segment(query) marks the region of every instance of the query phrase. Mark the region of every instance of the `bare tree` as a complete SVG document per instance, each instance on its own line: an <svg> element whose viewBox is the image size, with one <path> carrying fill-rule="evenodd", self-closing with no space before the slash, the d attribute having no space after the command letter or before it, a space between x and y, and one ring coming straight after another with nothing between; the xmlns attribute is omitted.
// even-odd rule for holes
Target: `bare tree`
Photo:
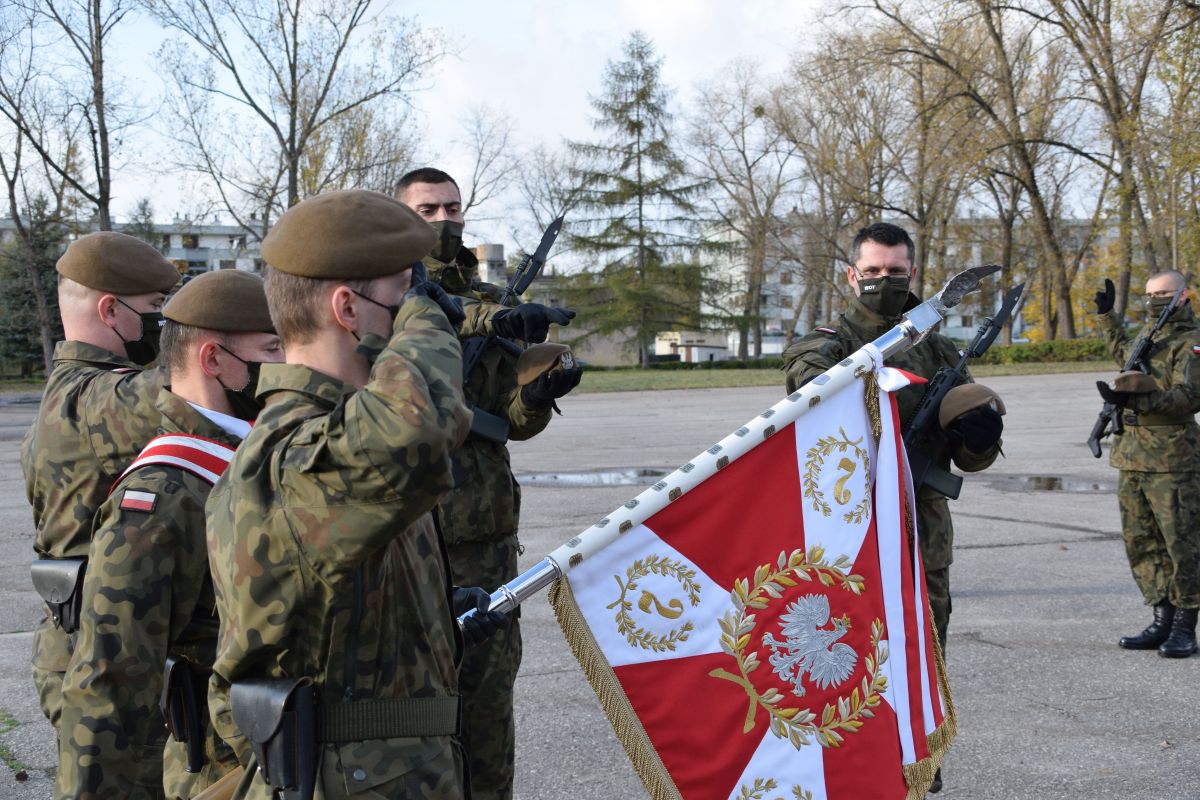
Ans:
<svg viewBox="0 0 1200 800"><path fill-rule="evenodd" d="M779 214L798 180L795 146L766 112L771 98L756 64L739 60L723 71L724 79L702 87L690 129L693 169L709 189L713 230L717 238L730 244L724 255L734 267L744 265L744 270L732 269L724 293L733 306L733 320L739 332L738 358L746 360L749 355L749 341L753 332L755 358L762 356L764 290L769 260L773 257L773 230L777 227Z"/></svg>
<svg viewBox="0 0 1200 800"><path fill-rule="evenodd" d="M28 34L13 44L37 53L38 71L30 85L22 86L23 97L17 98L18 87L0 81L0 113L16 128L32 150L62 182L94 207L100 230L112 230L111 204L115 154L123 132L135 121L131 112L115 99L117 95L105 70L106 50L115 31L131 10L130 0L18 0L3 11L6 15L23 12L28 18ZM80 146L64 146L65 140Z"/></svg>
<svg viewBox="0 0 1200 800"><path fill-rule="evenodd" d="M510 234L522 249L531 252L541 233L559 216L567 216L566 226L571 225L570 212L577 207L583 196L582 188L575 177L582 168L577 152L569 147L552 150L544 145L539 145L522 157L520 170L515 174L515 187L520 200L513 213L519 223L528 223L523 227L510 229ZM561 257L571 252L573 241L571 236L562 236L555 242L555 257Z"/></svg>
<svg viewBox="0 0 1200 800"><path fill-rule="evenodd" d="M471 166L469 178L465 181L467 188L463 203L463 212L478 208L502 192L510 185L519 163L510 144L514 126L511 118L484 105L479 105L471 109L465 125L465 138L456 143L470 154ZM485 220L489 218L476 216L476 220Z"/></svg>
<svg viewBox="0 0 1200 800"><path fill-rule="evenodd" d="M375 15L372 0L142 0L159 22L185 35L191 48L169 43L160 54L177 88L173 104L186 157L180 162L212 181L226 211L251 233L262 234L272 218L310 192L384 180L407 153L394 149L408 138L397 135L418 81L445 53L440 37L417 27L413 20Z"/></svg>

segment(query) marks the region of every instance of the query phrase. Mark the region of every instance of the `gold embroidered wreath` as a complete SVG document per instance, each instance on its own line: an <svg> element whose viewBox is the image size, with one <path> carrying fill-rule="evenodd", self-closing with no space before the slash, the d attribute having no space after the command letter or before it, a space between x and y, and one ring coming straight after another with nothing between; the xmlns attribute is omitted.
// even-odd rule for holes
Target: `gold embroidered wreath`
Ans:
<svg viewBox="0 0 1200 800"><path fill-rule="evenodd" d="M847 574L851 563L843 554L831 564L825 561L823 548L813 546L807 554L800 550L781 552L775 565L765 564L756 568L752 583L744 578L736 581L730 596L735 607L720 620L722 650L737 660L739 675L720 668L709 672L710 676L732 681L746 689L750 702L743 733L753 730L756 710L760 707L769 713L771 731L779 738L786 738L798 749L815 739L823 747L838 748L846 735L862 728L864 718L872 718L888 682L880 668L887 658L886 648L880 645L883 627L879 619L873 620L870 641L871 652L865 659L867 673L860 686L825 707L818 724L816 715L805 708L778 706L784 695L773 687L761 693L751 683L748 675L762 665L756 652L746 652L757 619L751 611L765 609L771 599L781 599L785 589L797 586L799 581L817 581L827 587L836 585L856 595L863 593L864 581L860 575Z"/></svg>
<svg viewBox="0 0 1200 800"><path fill-rule="evenodd" d="M812 501L812 508L825 516L830 516L832 511L819 487L819 480L824 464L824 460L836 451L840 453L852 450L858 463L863 466L864 493L862 501L843 515L843 521L852 524L860 524L870 511L870 481L869 458L866 449L860 446L862 439L850 440L844 429L838 428L842 438L832 435L821 438L806 454L805 468L802 480L803 496Z"/></svg>
<svg viewBox="0 0 1200 800"><path fill-rule="evenodd" d="M666 635L656 635L637 625L630 613L633 607L632 601L628 599L630 592L637 590L637 581L652 574L675 578L682 585L692 608L700 603L700 585L695 581L696 571L683 563L652 554L643 559L635 560L626 572L626 580L622 581L619 575L613 575L621 591L617 600L606 607L610 609L617 608L616 620L619 633L625 636L630 645L655 652L674 651L678 642L685 641L695 625L691 622L686 622Z"/></svg>

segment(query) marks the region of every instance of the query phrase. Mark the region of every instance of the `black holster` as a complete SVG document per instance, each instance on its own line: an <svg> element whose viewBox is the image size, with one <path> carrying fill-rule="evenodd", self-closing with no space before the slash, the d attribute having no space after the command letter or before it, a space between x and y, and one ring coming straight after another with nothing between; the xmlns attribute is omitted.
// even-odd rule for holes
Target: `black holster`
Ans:
<svg viewBox="0 0 1200 800"><path fill-rule="evenodd" d="M311 800L314 792L318 760L316 733L316 698L315 687L311 678L294 679L249 679L231 684L230 703L233 721L250 741L263 778L280 800Z"/></svg>
<svg viewBox="0 0 1200 800"><path fill-rule="evenodd" d="M79 627L82 604L82 586L86 570L86 559L38 559L31 563L31 577L34 588L46 603L51 617L55 624L67 633L75 633Z"/></svg>
<svg viewBox="0 0 1200 800"><path fill-rule="evenodd" d="M169 656L165 663L160 708L170 734L176 741L185 745L186 755L186 772L199 774L206 761L204 747L209 720L207 704L207 682L205 672L197 668L185 659Z"/></svg>

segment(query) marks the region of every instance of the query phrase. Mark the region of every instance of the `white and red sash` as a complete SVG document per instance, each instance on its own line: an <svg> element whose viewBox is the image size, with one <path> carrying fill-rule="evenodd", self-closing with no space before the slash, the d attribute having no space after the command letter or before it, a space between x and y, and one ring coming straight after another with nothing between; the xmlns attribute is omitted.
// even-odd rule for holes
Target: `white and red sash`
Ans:
<svg viewBox="0 0 1200 800"><path fill-rule="evenodd" d="M136 470L149 465L168 465L184 470L212 484L220 478L233 456L235 448L207 438L189 434L167 434L153 438L114 484L114 489L123 479Z"/></svg>

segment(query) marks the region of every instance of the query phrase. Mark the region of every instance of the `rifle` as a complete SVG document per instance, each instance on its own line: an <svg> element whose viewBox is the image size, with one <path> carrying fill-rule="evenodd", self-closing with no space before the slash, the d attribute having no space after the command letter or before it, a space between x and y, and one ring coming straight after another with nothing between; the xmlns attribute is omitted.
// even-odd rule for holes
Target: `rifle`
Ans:
<svg viewBox="0 0 1200 800"><path fill-rule="evenodd" d="M1154 343L1153 338L1161 329L1175 309L1186 286L1181 286L1175 293L1170 304L1163 309L1153 326L1143 332L1134 343L1122 371L1138 371L1150 374L1149 356ZM1087 443L1094 457L1100 458L1102 453L1100 442L1110 434L1121 435L1124 431L1124 425L1120 413L1121 407L1105 401L1090 434Z"/></svg>
<svg viewBox="0 0 1200 800"><path fill-rule="evenodd" d="M522 295L539 275L564 222L564 216L559 215L546 229L538 246L533 254L526 254L508 281L500 302L502 306ZM523 349L514 342L497 336L471 337L463 344L463 377L465 385L475 367L487 348L493 341L515 356L519 356ZM506 420L475 407L471 431L492 441L503 443L507 441L509 425Z"/></svg>
<svg viewBox="0 0 1200 800"><path fill-rule="evenodd" d="M1010 317L1023 291L1024 282L1013 287L1007 292L997 313L983 322L969 346L960 353L960 359L955 367L941 367L931 381L904 429L903 438L909 460L914 489L926 484L950 499L957 499L961 490L962 478L941 467L930 453L930 434L937 421L942 400L949 391L964 382L964 373L969 359L977 358L986 352Z"/></svg>

